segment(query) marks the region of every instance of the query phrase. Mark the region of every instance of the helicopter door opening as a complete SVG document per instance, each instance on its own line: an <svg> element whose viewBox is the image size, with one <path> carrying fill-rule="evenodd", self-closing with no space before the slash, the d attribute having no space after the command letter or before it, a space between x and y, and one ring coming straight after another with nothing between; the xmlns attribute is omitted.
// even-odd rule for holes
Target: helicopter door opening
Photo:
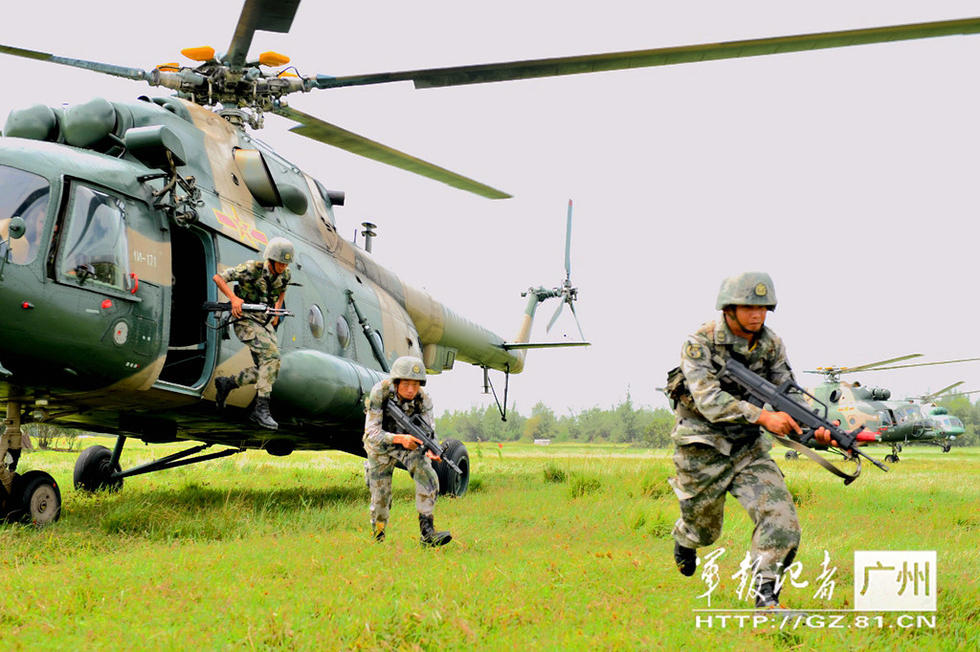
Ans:
<svg viewBox="0 0 980 652"><path fill-rule="evenodd" d="M202 306L209 298L214 256L212 252L211 242L206 233L193 227L171 226L172 275L169 344L164 368L159 377L160 381L198 389L208 380L214 363L215 333L206 326Z"/></svg>

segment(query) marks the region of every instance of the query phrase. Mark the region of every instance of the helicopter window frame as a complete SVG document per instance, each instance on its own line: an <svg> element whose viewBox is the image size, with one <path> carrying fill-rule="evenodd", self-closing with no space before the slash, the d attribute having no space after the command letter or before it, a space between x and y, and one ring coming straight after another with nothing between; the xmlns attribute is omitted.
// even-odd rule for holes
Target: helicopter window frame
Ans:
<svg viewBox="0 0 980 652"><path fill-rule="evenodd" d="M4 255L9 252L9 263L26 266L31 264L36 260L41 249L42 235L46 227L52 198L54 194L52 181L40 174L7 164L0 164L0 240L8 240ZM21 238L10 240L8 229L10 219L16 216L22 217L25 224L25 232ZM8 215L5 204L7 197L17 197L17 206L11 205ZM5 184L9 181L17 194L5 193ZM29 181L33 182L35 177L38 182L28 188L25 182ZM13 171L12 177L7 171ZM20 180L15 179L20 176Z"/></svg>
<svg viewBox="0 0 980 652"><path fill-rule="evenodd" d="M131 292L130 253L128 231L127 211L137 200L110 189L83 180L66 178L63 184L64 190L62 203L58 216L58 240L52 252L52 275L57 281L99 293L111 294L136 303L142 300ZM83 251L74 254L80 246L104 242L108 233L113 237L106 250L94 259ZM78 217L75 212L78 207L78 196L84 192L90 193L87 213L82 219L86 223L81 231L77 231ZM80 279L77 271L86 264L90 272ZM91 201L101 199L100 206L93 206ZM91 229L102 228L103 234ZM93 222L93 218L101 220L102 224ZM103 207L109 207L108 211L98 209Z"/></svg>

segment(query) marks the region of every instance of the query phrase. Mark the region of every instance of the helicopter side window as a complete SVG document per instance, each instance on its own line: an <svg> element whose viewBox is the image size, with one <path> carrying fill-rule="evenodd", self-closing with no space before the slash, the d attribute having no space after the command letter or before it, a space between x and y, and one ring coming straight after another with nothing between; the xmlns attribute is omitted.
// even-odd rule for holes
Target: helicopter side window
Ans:
<svg viewBox="0 0 980 652"><path fill-rule="evenodd" d="M128 268L128 250L125 220L125 204L120 198L84 185L74 185L72 189L65 222L60 269L62 277L75 280L81 285L87 283L99 284L125 291Z"/></svg>
<svg viewBox="0 0 980 652"><path fill-rule="evenodd" d="M12 218L19 217L24 221L25 230L23 236L9 241L10 262L22 265L30 264L36 259L46 216L50 193L47 179L32 173L0 164L0 241L8 240L9 228Z"/></svg>

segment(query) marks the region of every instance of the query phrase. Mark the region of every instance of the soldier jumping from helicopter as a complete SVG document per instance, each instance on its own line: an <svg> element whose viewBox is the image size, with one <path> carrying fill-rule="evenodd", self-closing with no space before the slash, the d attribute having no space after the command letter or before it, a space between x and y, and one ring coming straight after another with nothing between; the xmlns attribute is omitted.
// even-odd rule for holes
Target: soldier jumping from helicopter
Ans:
<svg viewBox="0 0 980 652"><path fill-rule="evenodd" d="M383 541L391 505L391 479L395 464L400 461L410 473L416 485L416 503L421 533L421 544L428 546L442 546L452 541L451 532L434 530L433 515L436 497L439 489L438 477L429 459L438 459L419 446L424 442L409 434L398 433L395 425L386 413L385 407L388 401L395 401L406 415L420 414L430 427L434 426L432 401L423 387L426 381L425 366L419 358L402 355L391 366L390 377L375 384L365 402L366 414L363 443L368 459L366 467L371 495L370 511L372 534L377 541Z"/></svg>
<svg viewBox="0 0 980 652"><path fill-rule="evenodd" d="M280 368L280 358L275 329L279 319L277 315L270 319L262 314L244 314L242 308L243 303L261 303L273 308L282 308L287 287L291 277L288 265L294 260L294 248L290 241L280 236L268 241L262 261L250 260L212 277L221 292L231 301L231 314L235 317L234 328L237 338L248 346L255 364L233 376L218 377L215 381L215 404L222 409L228 396L233 389L255 383L257 392L254 408L250 416L251 421L267 429L276 430L278 425L271 415L269 408L269 398ZM237 282L234 292L228 284L233 281Z"/></svg>
<svg viewBox="0 0 980 652"><path fill-rule="evenodd" d="M782 340L765 325L766 313L776 308L776 297L770 275L759 272L738 274L723 281L715 307L722 312L721 319L705 322L683 345L680 366L669 373L667 390L678 418L672 436L677 448L673 458L677 474L670 482L680 502L680 516L673 529L675 563L682 575L693 576L697 565L696 548L711 545L721 533L726 493L732 493L748 512L754 524L750 562L756 564L753 591L757 608L780 608L776 579L792 562L799 546L801 531L794 505L781 473L769 455L771 442L761 435L760 426L777 436L803 433L799 425L787 413L768 411L749 402L747 393L733 383L718 381L715 360L735 358L776 385L794 380ZM829 442L829 432L820 427L814 434L821 443Z"/></svg>

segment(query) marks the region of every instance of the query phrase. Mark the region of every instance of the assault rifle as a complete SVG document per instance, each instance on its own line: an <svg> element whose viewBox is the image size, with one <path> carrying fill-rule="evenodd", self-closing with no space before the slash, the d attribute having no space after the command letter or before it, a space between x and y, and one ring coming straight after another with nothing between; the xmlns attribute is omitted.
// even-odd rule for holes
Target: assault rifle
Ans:
<svg viewBox="0 0 980 652"><path fill-rule="evenodd" d="M792 381L786 381L777 387L734 359L723 360L717 356L714 361L720 368L716 377L730 379L748 392L754 400L749 401L761 406L769 404L774 410L787 413L800 425L804 435L798 437L794 435L789 441L777 436L776 440L786 446L798 450L840 477L844 478L845 486L857 478L861 470L860 456L869 460L884 471L888 470L886 466L862 452L857 445L858 433L864 429L860 426L849 432L827 419L828 407ZM848 475L811 451L813 447L827 448L857 462L855 474ZM814 433L820 426L828 430L839 446L825 447L815 441ZM823 408L823 416L819 415L820 409L811 409L799 403L790 396L792 392L807 396Z"/></svg>
<svg viewBox="0 0 980 652"><path fill-rule="evenodd" d="M284 308L275 308L259 303L243 303L242 308L244 313L260 314L269 317L280 316L278 317L295 316L292 312ZM201 308L207 312L231 312L231 302L205 302Z"/></svg>
<svg viewBox="0 0 980 652"><path fill-rule="evenodd" d="M426 422L422 418L418 413L410 417L403 412L393 400L387 400L385 410L402 432L413 436L421 441L423 450L431 451L434 456L441 458L455 472L462 475L461 469L450 459L443 457L443 449L435 438L435 434Z"/></svg>

